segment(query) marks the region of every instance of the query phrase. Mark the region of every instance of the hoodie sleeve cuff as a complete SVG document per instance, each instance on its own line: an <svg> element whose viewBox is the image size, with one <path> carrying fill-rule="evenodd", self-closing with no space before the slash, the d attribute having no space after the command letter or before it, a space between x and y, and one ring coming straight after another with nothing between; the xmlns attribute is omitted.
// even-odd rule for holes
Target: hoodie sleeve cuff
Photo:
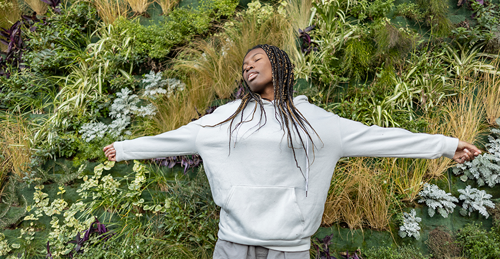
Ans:
<svg viewBox="0 0 500 259"><path fill-rule="evenodd" d="M116 154L115 159L117 162L125 160L125 156L123 148L123 141L119 141L121 142L114 142L113 145L114 149L115 147Z"/></svg>
<svg viewBox="0 0 500 259"><path fill-rule="evenodd" d="M444 137L443 152L443 156L453 159L454 156L457 148L458 146L459 140L456 138L448 137Z"/></svg>

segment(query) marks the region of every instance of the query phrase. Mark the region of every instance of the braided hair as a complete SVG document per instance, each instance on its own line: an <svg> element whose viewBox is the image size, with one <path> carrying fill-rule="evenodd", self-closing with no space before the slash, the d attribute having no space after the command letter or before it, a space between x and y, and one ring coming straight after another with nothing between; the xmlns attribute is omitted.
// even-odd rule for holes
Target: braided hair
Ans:
<svg viewBox="0 0 500 259"><path fill-rule="evenodd" d="M255 49L260 48L264 50L270 61L272 69L272 81L274 88L274 96L275 116L284 132L283 135L287 134L288 145L292 150L297 167L302 171L296 158L296 154L292 138L292 131L295 131L302 145L302 149L306 150L306 146L304 141L311 141L314 155L315 146L311 136L307 130L308 126L319 138L319 136L302 114L296 108L293 102L293 87L294 81L293 66L286 52L275 46L265 44L255 46L246 52L248 53ZM245 91L238 109L227 119L213 126L216 126L230 121L230 128L229 145L234 131L243 123L253 120L257 107L260 108L261 114L257 130L264 126L267 120L267 116L264 110L262 99L260 95L251 91L249 87L243 79L242 81ZM252 114L251 119L243 121L243 112L251 100L255 100L256 104ZM241 118L234 128L232 127L235 119L241 111ZM303 131L307 136L308 140L303 138L299 131ZM245 68L242 65L242 76ZM264 114L264 123L261 124L263 117ZM307 157L309 152L305 152ZM309 157L306 158L309 162Z"/></svg>

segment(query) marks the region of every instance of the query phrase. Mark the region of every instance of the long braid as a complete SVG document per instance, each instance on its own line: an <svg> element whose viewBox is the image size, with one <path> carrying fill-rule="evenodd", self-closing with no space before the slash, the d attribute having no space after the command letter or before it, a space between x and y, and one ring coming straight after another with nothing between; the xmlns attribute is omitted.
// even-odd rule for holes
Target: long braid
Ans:
<svg viewBox="0 0 500 259"><path fill-rule="evenodd" d="M271 63L272 71L272 80L274 88L274 104L276 112L275 116L284 132L282 133L287 135L288 145L292 150L297 167L302 171L296 158L296 153L293 144L292 131L294 131L298 137L304 150L306 149L303 138L300 132L302 129L313 146L313 155L315 151L315 145L312 138L307 129L309 127L319 138L319 136L302 114L296 108L293 102L293 84L294 80L293 65L285 52L277 47L265 44L263 45L258 45L247 51L247 53L257 48L262 48L267 55ZM257 130L264 126L267 121L267 116L264 110L262 99L259 94L253 93L243 79L243 83L246 94L242 97L242 101L236 111L230 117L223 121L212 126L216 126L230 121L229 129L230 129L229 143L231 143L231 139L234 131L243 123L253 120L258 105L260 108L261 114ZM244 121L243 112L252 99L256 101L255 107L253 111L252 118ZM241 111L242 115L240 120L233 129L234 120ZM262 114L264 114L264 122L262 125ZM308 152L306 152L307 159L309 162ZM242 75L245 69L242 66Z"/></svg>

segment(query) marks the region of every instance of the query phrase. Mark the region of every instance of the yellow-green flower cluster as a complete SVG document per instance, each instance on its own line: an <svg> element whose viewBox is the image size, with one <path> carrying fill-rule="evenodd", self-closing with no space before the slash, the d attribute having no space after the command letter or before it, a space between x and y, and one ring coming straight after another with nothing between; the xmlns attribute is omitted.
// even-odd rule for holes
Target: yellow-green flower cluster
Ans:
<svg viewBox="0 0 500 259"><path fill-rule="evenodd" d="M261 4L259 0L255 0L248 4L248 9L243 12L244 15L255 15L257 18L257 24L261 24L265 22L275 13L277 13L283 16L286 16L286 12L285 7L287 6L287 2L285 1L281 1L278 6L274 8L274 7L268 4Z"/></svg>
<svg viewBox="0 0 500 259"><path fill-rule="evenodd" d="M5 241L5 235L2 233L0 233L0 256L2 256L6 255L12 250L10 246L7 241L6 239Z"/></svg>

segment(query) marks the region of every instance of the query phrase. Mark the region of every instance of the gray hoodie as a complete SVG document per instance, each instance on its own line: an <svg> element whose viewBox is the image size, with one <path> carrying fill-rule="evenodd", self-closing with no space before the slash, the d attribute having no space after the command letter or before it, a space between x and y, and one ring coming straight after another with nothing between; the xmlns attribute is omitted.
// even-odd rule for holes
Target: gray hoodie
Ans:
<svg viewBox="0 0 500 259"><path fill-rule="evenodd" d="M310 238L317 230L320 225L331 180L337 161L342 157L401 157L434 159L443 156L452 158L458 145L458 139L437 135L414 133L398 128L369 127L357 122L342 118L309 103L306 96L301 95L294 98L294 104L309 122L318 134L320 139L310 130L316 148L313 155L312 143L306 142L305 146L310 159L309 163L300 143L295 135L293 138L297 161L301 169L297 167L291 149L276 117L273 102L263 100L267 119L266 124L257 131L260 112L258 108L253 119L251 115L257 102L252 101L243 112L243 117L251 122L244 123L235 131L229 149L229 122L215 127L206 127L219 123L232 115L240 104L241 100L231 102L218 108L214 112L175 130L156 135L114 143L117 161L197 154L202 157L205 171L209 180L214 200L221 209L218 237L223 240L249 245L262 246L271 249L283 251L302 251L310 249ZM234 124L240 120L238 116Z"/></svg>

